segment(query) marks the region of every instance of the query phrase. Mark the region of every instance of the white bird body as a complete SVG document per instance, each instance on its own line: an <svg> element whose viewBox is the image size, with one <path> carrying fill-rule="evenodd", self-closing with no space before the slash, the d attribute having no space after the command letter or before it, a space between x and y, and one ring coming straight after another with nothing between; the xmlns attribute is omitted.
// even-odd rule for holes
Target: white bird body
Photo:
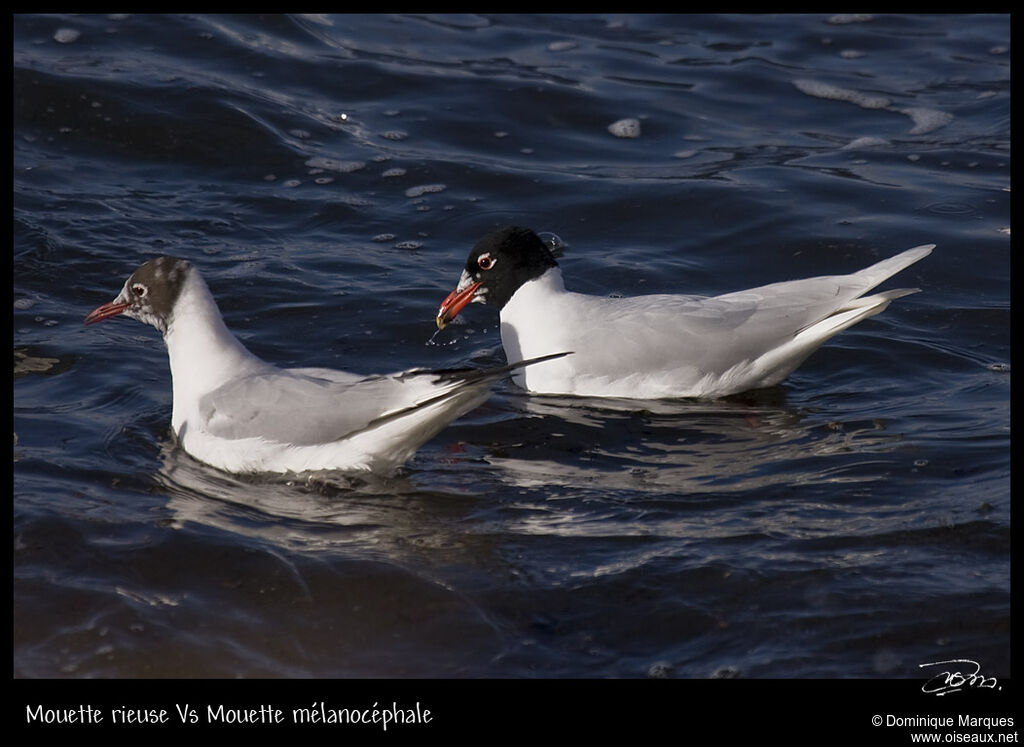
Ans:
<svg viewBox="0 0 1024 747"><path fill-rule="evenodd" d="M520 259L511 260L507 242L483 239L474 249L458 287L441 306L438 322L442 326L470 301L498 302L502 345L510 363L560 350L573 350L573 356L538 364L514 373L515 381L530 392L601 397L654 398L723 396L780 383L827 339L866 318L883 311L892 300L916 291L908 288L865 295L871 288L930 253L934 245L919 246L849 275L837 275L782 282L713 297L663 294L625 298L592 296L565 290L560 269L552 258L522 273ZM502 290L502 279L490 280L502 268L515 265L517 277ZM486 258L485 269L479 268L479 258Z"/></svg>
<svg viewBox="0 0 1024 747"><path fill-rule="evenodd" d="M117 299L94 310L85 320L89 324L121 313L156 326L163 334L169 357L173 392L172 427L183 449L200 461L233 473L328 470L390 472L406 462L421 445L452 421L487 400L493 382L515 367L434 371L416 369L392 375L366 376L323 368L280 369L251 354L226 327L215 302L199 272L183 260L164 257L147 262L130 277Z"/></svg>

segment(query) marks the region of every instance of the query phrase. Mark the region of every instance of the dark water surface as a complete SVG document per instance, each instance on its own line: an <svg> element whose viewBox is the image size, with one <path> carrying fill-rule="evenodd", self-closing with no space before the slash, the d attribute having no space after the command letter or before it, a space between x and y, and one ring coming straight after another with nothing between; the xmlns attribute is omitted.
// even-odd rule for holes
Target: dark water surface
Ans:
<svg viewBox="0 0 1024 747"><path fill-rule="evenodd" d="M964 656L1001 679L1010 672L1010 45L1009 16L481 16L14 16L14 601L13 676L20 678L922 678L919 664ZM781 386L722 402L638 402L529 397L504 383L487 404L442 432L395 478L352 480L340 475L240 479L203 466L174 447L169 430L171 391L165 351L156 331L126 319L84 328L83 315L114 296L140 261L160 253L188 257L203 270L230 327L254 352L281 366L328 366L368 373L503 360L495 313L477 305L432 341L434 314L480 234L510 221L557 233L569 246L562 263L569 288L591 293L724 292L802 276L848 272L917 244L936 243L934 254L901 274L898 285L923 289L830 342Z"/></svg>

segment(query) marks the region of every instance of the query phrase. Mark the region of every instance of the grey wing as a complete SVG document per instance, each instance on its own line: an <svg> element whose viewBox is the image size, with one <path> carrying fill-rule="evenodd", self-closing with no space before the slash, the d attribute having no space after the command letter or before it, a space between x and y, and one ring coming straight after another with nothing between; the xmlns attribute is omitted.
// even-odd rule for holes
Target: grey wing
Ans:
<svg viewBox="0 0 1024 747"><path fill-rule="evenodd" d="M669 300L621 316L615 324L618 338L636 351L625 350L625 360L643 360L648 370L673 369L681 363L703 372L722 372L741 360L753 360L789 341L801 330L832 314L857 293L847 291L832 278L817 278L812 281L800 281L693 301L678 303Z"/></svg>
<svg viewBox="0 0 1024 747"><path fill-rule="evenodd" d="M912 249L853 274L819 277L776 283L744 291L712 297L655 295L614 300L615 310L579 309L581 315L610 316L604 327L590 329L579 342L592 359L603 358L601 368L605 370L626 369L640 359L648 369L675 368L681 360L702 371L720 371L742 359L752 360L789 341L801 331L843 310L881 282L930 253L932 244ZM889 297L897 297L911 291L891 291ZM617 342L607 346L609 338Z"/></svg>
<svg viewBox="0 0 1024 747"><path fill-rule="evenodd" d="M745 291L718 296L707 300L705 312L719 320L714 323L734 332L742 345L756 347L755 340L764 339L768 348L788 340L801 331L856 304L858 299L888 278L929 254L935 245L924 245L906 251L852 274L817 277L776 283ZM888 291L883 295L889 299L916 292L916 288Z"/></svg>
<svg viewBox="0 0 1024 747"><path fill-rule="evenodd" d="M435 384L427 377L405 378L386 376L360 377L340 372L321 372L323 376L308 375L313 371L283 371L246 377L221 387L202 398L199 407L204 429L217 436L229 439L260 437L273 441L298 445L308 445L333 442L358 432L380 418L415 407L423 399L442 394L454 385Z"/></svg>

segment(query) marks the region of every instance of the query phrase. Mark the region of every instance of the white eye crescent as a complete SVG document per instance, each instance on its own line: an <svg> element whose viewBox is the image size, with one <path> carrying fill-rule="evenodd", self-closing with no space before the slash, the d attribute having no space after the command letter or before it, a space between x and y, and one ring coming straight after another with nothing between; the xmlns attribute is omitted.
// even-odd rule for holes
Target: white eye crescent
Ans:
<svg viewBox="0 0 1024 747"><path fill-rule="evenodd" d="M132 285L131 289L134 295L141 298L146 296L147 291L147 287L140 283L136 283Z"/></svg>
<svg viewBox="0 0 1024 747"><path fill-rule="evenodd" d="M478 257L477 263L481 270L490 270L496 263L496 259L485 253Z"/></svg>

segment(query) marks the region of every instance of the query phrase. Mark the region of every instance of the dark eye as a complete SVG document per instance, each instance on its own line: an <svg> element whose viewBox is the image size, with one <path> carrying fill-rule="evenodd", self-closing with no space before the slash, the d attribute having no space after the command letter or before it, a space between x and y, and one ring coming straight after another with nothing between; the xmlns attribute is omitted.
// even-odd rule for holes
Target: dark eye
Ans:
<svg viewBox="0 0 1024 747"><path fill-rule="evenodd" d="M494 265L496 261L491 256L484 254L486 255L481 255L478 259L478 265L481 270L487 270L491 269Z"/></svg>
<svg viewBox="0 0 1024 747"><path fill-rule="evenodd" d="M135 283L131 289L134 295L141 298L145 296L147 292L147 287L140 283Z"/></svg>

